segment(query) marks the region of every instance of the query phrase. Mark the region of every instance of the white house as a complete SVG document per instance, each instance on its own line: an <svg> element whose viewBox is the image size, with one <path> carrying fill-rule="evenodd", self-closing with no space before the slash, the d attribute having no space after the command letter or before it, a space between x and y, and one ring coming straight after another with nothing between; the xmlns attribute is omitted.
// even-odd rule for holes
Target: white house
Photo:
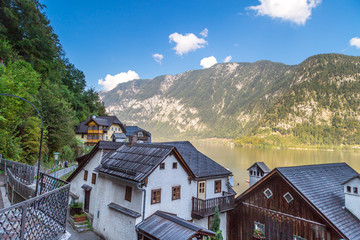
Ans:
<svg viewBox="0 0 360 240"><path fill-rule="evenodd" d="M348 210L360 220L360 174L359 174L349 179L349 180L343 183L344 187L345 201L345 208Z"/></svg>
<svg viewBox="0 0 360 240"><path fill-rule="evenodd" d="M229 184L230 172L200 152L189 142L170 142L168 143L124 144L115 151L107 154L96 168L97 176L96 186L92 186L92 191L96 188L95 200L90 200L90 211L94 216L92 224L94 230L106 239L164 239L163 236L154 236L147 226L151 226L155 220L165 222L163 226L177 225L172 228L176 230L176 234L197 230L192 237L200 237L212 233L208 229L214 213L215 206L219 206L222 232L224 239L226 239L226 212L234 208L234 193ZM163 234L170 229L160 229ZM95 161L90 166L96 166ZM82 184L76 184L78 188Z"/></svg>
<svg viewBox="0 0 360 240"><path fill-rule="evenodd" d="M87 212L91 221L93 218L94 208L96 199L97 183L98 178L97 173L93 170L100 164L103 157L112 152L123 145L124 143L119 142L99 141L93 148L90 153L83 156L77 159L78 163L78 168L68 177L67 181L71 182L70 193L72 199L77 201L83 203L83 207L85 212Z"/></svg>

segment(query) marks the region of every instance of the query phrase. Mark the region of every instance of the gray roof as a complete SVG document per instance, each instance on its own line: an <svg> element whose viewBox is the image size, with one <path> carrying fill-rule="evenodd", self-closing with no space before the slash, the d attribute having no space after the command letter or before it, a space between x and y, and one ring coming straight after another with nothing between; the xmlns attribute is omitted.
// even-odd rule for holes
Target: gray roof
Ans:
<svg viewBox="0 0 360 240"><path fill-rule="evenodd" d="M123 133L113 133L114 138L117 139L126 139L126 135Z"/></svg>
<svg viewBox="0 0 360 240"><path fill-rule="evenodd" d="M216 234L211 231L197 225L193 223L187 221L172 214L158 211L152 215L143 222L138 225L138 229L142 232L148 234L157 239L163 240L174 239L184 240L191 239L194 235L198 234L210 236L214 236Z"/></svg>
<svg viewBox="0 0 360 240"><path fill-rule="evenodd" d="M146 136L150 137L151 135L151 133L137 126L127 126L125 127L126 131L126 136L130 136L137 135L138 132L143 132L144 136Z"/></svg>
<svg viewBox="0 0 360 240"><path fill-rule="evenodd" d="M254 164L247 169L248 170L254 166L258 166L264 173L267 173L271 171L268 167L264 162L255 162Z"/></svg>
<svg viewBox="0 0 360 240"><path fill-rule="evenodd" d="M347 210L343 208L345 204L344 195L344 190L342 184L347 180L359 174L345 163L337 163L333 164L326 164L291 167L281 167L276 169L298 190L330 221L349 239L354 240L360 240L360 220L358 219Z"/></svg>
<svg viewBox="0 0 360 240"><path fill-rule="evenodd" d="M172 142L156 143L158 144L167 145L176 147L176 148L191 170L195 174L196 178L203 178L226 175L231 175L232 173L228 170L205 155L197 150L189 141L181 141L177 142Z"/></svg>
<svg viewBox="0 0 360 240"><path fill-rule="evenodd" d="M197 150L191 143L186 141L186 142L149 143L144 143L131 145L127 144L119 148L113 153L104 157L101 165L96 168L96 171L139 182L143 181L167 156L175 147L196 178L206 178L218 176L227 176L232 174L231 172L215 162Z"/></svg>
<svg viewBox="0 0 360 240"><path fill-rule="evenodd" d="M131 217L136 218L140 217L141 215L141 214L137 212L127 208L121 206L117 204L112 202L113 203L108 204L108 207L116 211Z"/></svg>
<svg viewBox="0 0 360 240"><path fill-rule="evenodd" d="M130 145L126 144L119 148L114 152L110 155L106 155L103 160L101 165L98 166L95 170L99 172L139 182L143 181L168 155L173 149L173 147L169 146L150 144L140 144Z"/></svg>

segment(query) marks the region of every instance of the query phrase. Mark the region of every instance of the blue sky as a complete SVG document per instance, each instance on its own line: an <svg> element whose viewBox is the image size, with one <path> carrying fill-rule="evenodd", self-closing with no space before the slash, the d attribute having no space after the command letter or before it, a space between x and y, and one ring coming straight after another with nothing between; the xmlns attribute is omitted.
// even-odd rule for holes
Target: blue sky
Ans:
<svg viewBox="0 0 360 240"><path fill-rule="evenodd" d="M41 0L47 7L45 11L70 61L85 73L88 86L101 90L109 90L118 83L139 77L144 79L166 74L174 74L210 66L216 62L224 62L226 57L231 56L231 62L254 62L260 60L268 60L290 64L298 64L310 56L321 53L339 53L360 56L360 0L239 0L235 1L195 0L145 0L141 1L135 0L122 1L110 0Z"/></svg>

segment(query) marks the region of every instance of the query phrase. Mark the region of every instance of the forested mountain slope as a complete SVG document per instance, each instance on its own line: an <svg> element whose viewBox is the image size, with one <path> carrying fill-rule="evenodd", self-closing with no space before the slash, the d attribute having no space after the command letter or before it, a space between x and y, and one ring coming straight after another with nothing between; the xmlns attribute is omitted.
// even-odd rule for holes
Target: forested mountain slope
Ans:
<svg viewBox="0 0 360 240"><path fill-rule="evenodd" d="M75 140L74 126L91 114L105 114L105 108L99 100L98 94L92 89L87 89L84 74L73 65L65 56L58 38L43 11L44 7L36 0L0 0L0 93L9 93L25 98L34 104L39 110L44 120L44 159L43 163L50 159L46 156L52 156L54 152L60 152L63 159L70 160L77 154L81 153L81 144ZM27 103L15 98L0 96L0 153L6 158L32 164L37 160L41 127L40 120L34 109Z"/></svg>
<svg viewBox="0 0 360 240"><path fill-rule="evenodd" d="M265 143L277 144L266 140L275 135L290 137L296 142L327 144L359 143L357 128L359 122L360 58L356 57L334 54L325 54L311 57L298 65L290 66L284 64L267 61L260 61L253 63L227 63L217 64L207 69L189 71L178 75L167 75L145 80L137 80L121 84L109 92L102 92L101 97L109 111L117 114L122 120L142 126L163 137L189 137L193 136L202 137L239 138L238 144Z"/></svg>

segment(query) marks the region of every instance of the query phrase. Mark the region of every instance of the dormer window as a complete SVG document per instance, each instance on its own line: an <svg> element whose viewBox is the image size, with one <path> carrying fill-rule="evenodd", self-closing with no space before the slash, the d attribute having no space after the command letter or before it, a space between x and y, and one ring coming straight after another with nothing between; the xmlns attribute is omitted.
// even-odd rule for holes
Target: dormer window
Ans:
<svg viewBox="0 0 360 240"><path fill-rule="evenodd" d="M272 191L268 188L264 191L264 195L269 199L273 194Z"/></svg>
<svg viewBox="0 0 360 240"><path fill-rule="evenodd" d="M358 194L358 188L357 187L353 187L353 192L354 194Z"/></svg>
<svg viewBox="0 0 360 240"><path fill-rule="evenodd" d="M347 192L350 193L351 193L351 186L347 186Z"/></svg>
<svg viewBox="0 0 360 240"><path fill-rule="evenodd" d="M250 175L253 175L253 171L251 169L250 171Z"/></svg>

